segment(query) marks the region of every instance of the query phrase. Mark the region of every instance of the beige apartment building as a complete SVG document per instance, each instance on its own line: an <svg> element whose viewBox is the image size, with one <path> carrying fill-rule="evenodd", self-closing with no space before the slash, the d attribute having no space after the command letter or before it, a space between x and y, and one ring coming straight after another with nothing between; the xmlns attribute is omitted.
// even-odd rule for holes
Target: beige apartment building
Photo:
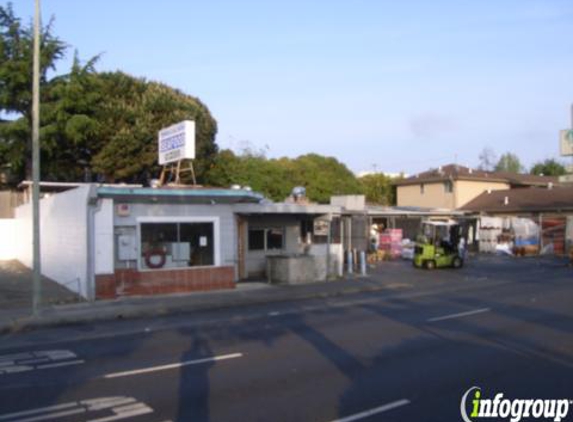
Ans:
<svg viewBox="0 0 573 422"><path fill-rule="evenodd" d="M477 170L454 164L451 164L417 174L394 183L397 190L397 206L412 206L428 208L455 209L462 207L466 204L486 191L526 188L537 186L546 186L557 183L557 178L552 177Z"/></svg>

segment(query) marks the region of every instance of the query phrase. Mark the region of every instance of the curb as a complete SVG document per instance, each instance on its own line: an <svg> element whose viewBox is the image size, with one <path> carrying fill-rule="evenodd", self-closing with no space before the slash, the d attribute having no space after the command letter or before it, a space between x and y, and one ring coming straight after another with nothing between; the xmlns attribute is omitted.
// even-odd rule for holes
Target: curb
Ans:
<svg viewBox="0 0 573 422"><path fill-rule="evenodd" d="M137 319L156 316L181 315L204 311L237 308L283 302L316 299L324 299L354 294L386 290L386 286L365 286L363 287L351 287L330 292L315 292L293 296L276 294L254 299L249 298L237 301L232 301L203 305L199 304L189 305L182 305L170 307L165 305L144 307L140 309L117 309L110 312L100 313L93 315L69 315L41 317L34 317L30 316L14 319L12 323L0 326L0 335L30 331L38 329L65 326L79 326L97 322L132 319Z"/></svg>

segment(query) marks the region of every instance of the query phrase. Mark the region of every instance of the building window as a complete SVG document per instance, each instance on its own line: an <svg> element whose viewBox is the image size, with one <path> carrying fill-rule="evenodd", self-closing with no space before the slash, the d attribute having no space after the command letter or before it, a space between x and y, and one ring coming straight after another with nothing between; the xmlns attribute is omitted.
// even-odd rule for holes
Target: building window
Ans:
<svg viewBox="0 0 573 422"><path fill-rule="evenodd" d="M140 237L141 269L184 268L198 266L215 266L214 229L214 224L210 222L147 222L140 225Z"/></svg>
<svg viewBox="0 0 573 422"><path fill-rule="evenodd" d="M267 229L266 234L266 250L279 250L283 249L283 233L282 229Z"/></svg>
<svg viewBox="0 0 573 422"><path fill-rule="evenodd" d="M312 219L311 218L302 220L300 225L301 241L305 244L310 234L310 239L313 244L326 244L328 239L328 233L324 234L324 230L320 230L321 228L324 229L324 225L323 220L317 219ZM328 225L326 227L328 230Z"/></svg>
<svg viewBox="0 0 573 422"><path fill-rule="evenodd" d="M422 183L420 186L420 194L423 195L425 191L425 185Z"/></svg>
<svg viewBox="0 0 573 422"><path fill-rule="evenodd" d="M445 193L452 193L453 191L453 185L452 181L449 180L444 182L444 189Z"/></svg>
<svg viewBox="0 0 573 422"><path fill-rule="evenodd" d="M265 230L261 229L250 229L248 237L248 246L249 250L254 251L261 250L265 250Z"/></svg>
<svg viewBox="0 0 573 422"><path fill-rule="evenodd" d="M265 229L249 229L248 238L248 250L253 251L283 250L284 246L284 230L280 228L267 228Z"/></svg>

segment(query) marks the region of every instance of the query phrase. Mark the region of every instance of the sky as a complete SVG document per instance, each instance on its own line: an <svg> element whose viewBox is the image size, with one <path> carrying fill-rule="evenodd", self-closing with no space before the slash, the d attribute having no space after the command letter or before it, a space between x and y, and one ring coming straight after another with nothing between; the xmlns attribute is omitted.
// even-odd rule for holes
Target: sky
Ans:
<svg viewBox="0 0 573 422"><path fill-rule="evenodd" d="M75 49L83 61L102 53L97 69L101 71L118 70L168 84L202 100L218 122L217 142L220 148L264 150L269 157L296 156L312 152L335 157L356 172L369 170L414 173L451 162L477 167L480 153L487 146L500 155L508 151L517 154L525 166L549 158L559 158L558 131L570 127L573 98L573 0L436 0L430 1L342 0L208 0L99 0L95 1L41 0L43 21L54 16L53 32L70 45L67 58L58 66L57 73L68 72ZM34 0L14 0L15 13L26 20L32 19Z"/></svg>

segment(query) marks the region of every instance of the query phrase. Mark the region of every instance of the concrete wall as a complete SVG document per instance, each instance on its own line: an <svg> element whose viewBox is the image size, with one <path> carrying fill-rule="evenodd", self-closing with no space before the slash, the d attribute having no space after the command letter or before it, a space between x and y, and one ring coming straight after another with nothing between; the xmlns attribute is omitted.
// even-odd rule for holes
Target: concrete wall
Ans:
<svg viewBox="0 0 573 422"><path fill-rule="evenodd" d="M471 181L458 180L453 183L453 192L446 192L444 182L424 183L424 194L421 193L420 184L401 186L397 186L397 206L411 206L453 209L461 207L488 189L495 190L506 189L510 188L509 184L503 182Z"/></svg>
<svg viewBox="0 0 573 422"><path fill-rule="evenodd" d="M41 265L43 274L84 297L88 297L87 262L87 204L90 186L83 186L74 189L44 198L40 201L41 253ZM32 221L31 204L26 204L16 208L16 218L19 222L18 237L18 260L28 267L32 267Z"/></svg>
<svg viewBox="0 0 573 422"><path fill-rule="evenodd" d="M344 260L343 253L343 244L331 244L329 250L327 244L321 244L319 245L312 245L309 252L312 255L324 260L326 268L326 264L327 260L326 255L327 251L330 250L330 255L328 259L328 277L331 278L337 277L342 275L343 265Z"/></svg>
<svg viewBox="0 0 573 422"><path fill-rule="evenodd" d="M247 235L245 239L246 263L246 271L248 277L264 277L266 270L266 256L288 253L293 254L302 252L303 248L300 239L300 221L294 216L282 216L266 215L264 216L250 216L247 222ZM248 229L265 229L267 228L280 228L284 230L284 249L280 250L264 251L265 250L255 251L248 250Z"/></svg>
<svg viewBox="0 0 573 422"><path fill-rule="evenodd" d="M338 195L330 197L330 204L334 206L339 206L344 208L349 211L361 211L365 209L365 195Z"/></svg>
<svg viewBox="0 0 573 422"><path fill-rule="evenodd" d="M114 242L113 216L114 212L113 203L113 199L100 199L97 205L94 215L94 238L95 248L94 252L95 258L94 269L96 275L107 274L114 274L114 251L115 247Z"/></svg>
<svg viewBox="0 0 573 422"><path fill-rule="evenodd" d="M0 219L14 218L14 209L18 206L24 203L25 194L22 192L6 190L7 191L0 191Z"/></svg>
<svg viewBox="0 0 573 422"><path fill-rule="evenodd" d="M334 278L342 274L342 245L330 245L330 255L327 260L328 245L322 244L320 245L312 245L308 255L283 256L271 257L266 260L266 273L268 282L272 284L294 284L324 281L328 278Z"/></svg>
<svg viewBox="0 0 573 422"><path fill-rule="evenodd" d="M17 259L18 255L18 249L19 247L17 243L18 239L17 237L19 220L14 219L10 218L0 219L0 260L8 260Z"/></svg>

